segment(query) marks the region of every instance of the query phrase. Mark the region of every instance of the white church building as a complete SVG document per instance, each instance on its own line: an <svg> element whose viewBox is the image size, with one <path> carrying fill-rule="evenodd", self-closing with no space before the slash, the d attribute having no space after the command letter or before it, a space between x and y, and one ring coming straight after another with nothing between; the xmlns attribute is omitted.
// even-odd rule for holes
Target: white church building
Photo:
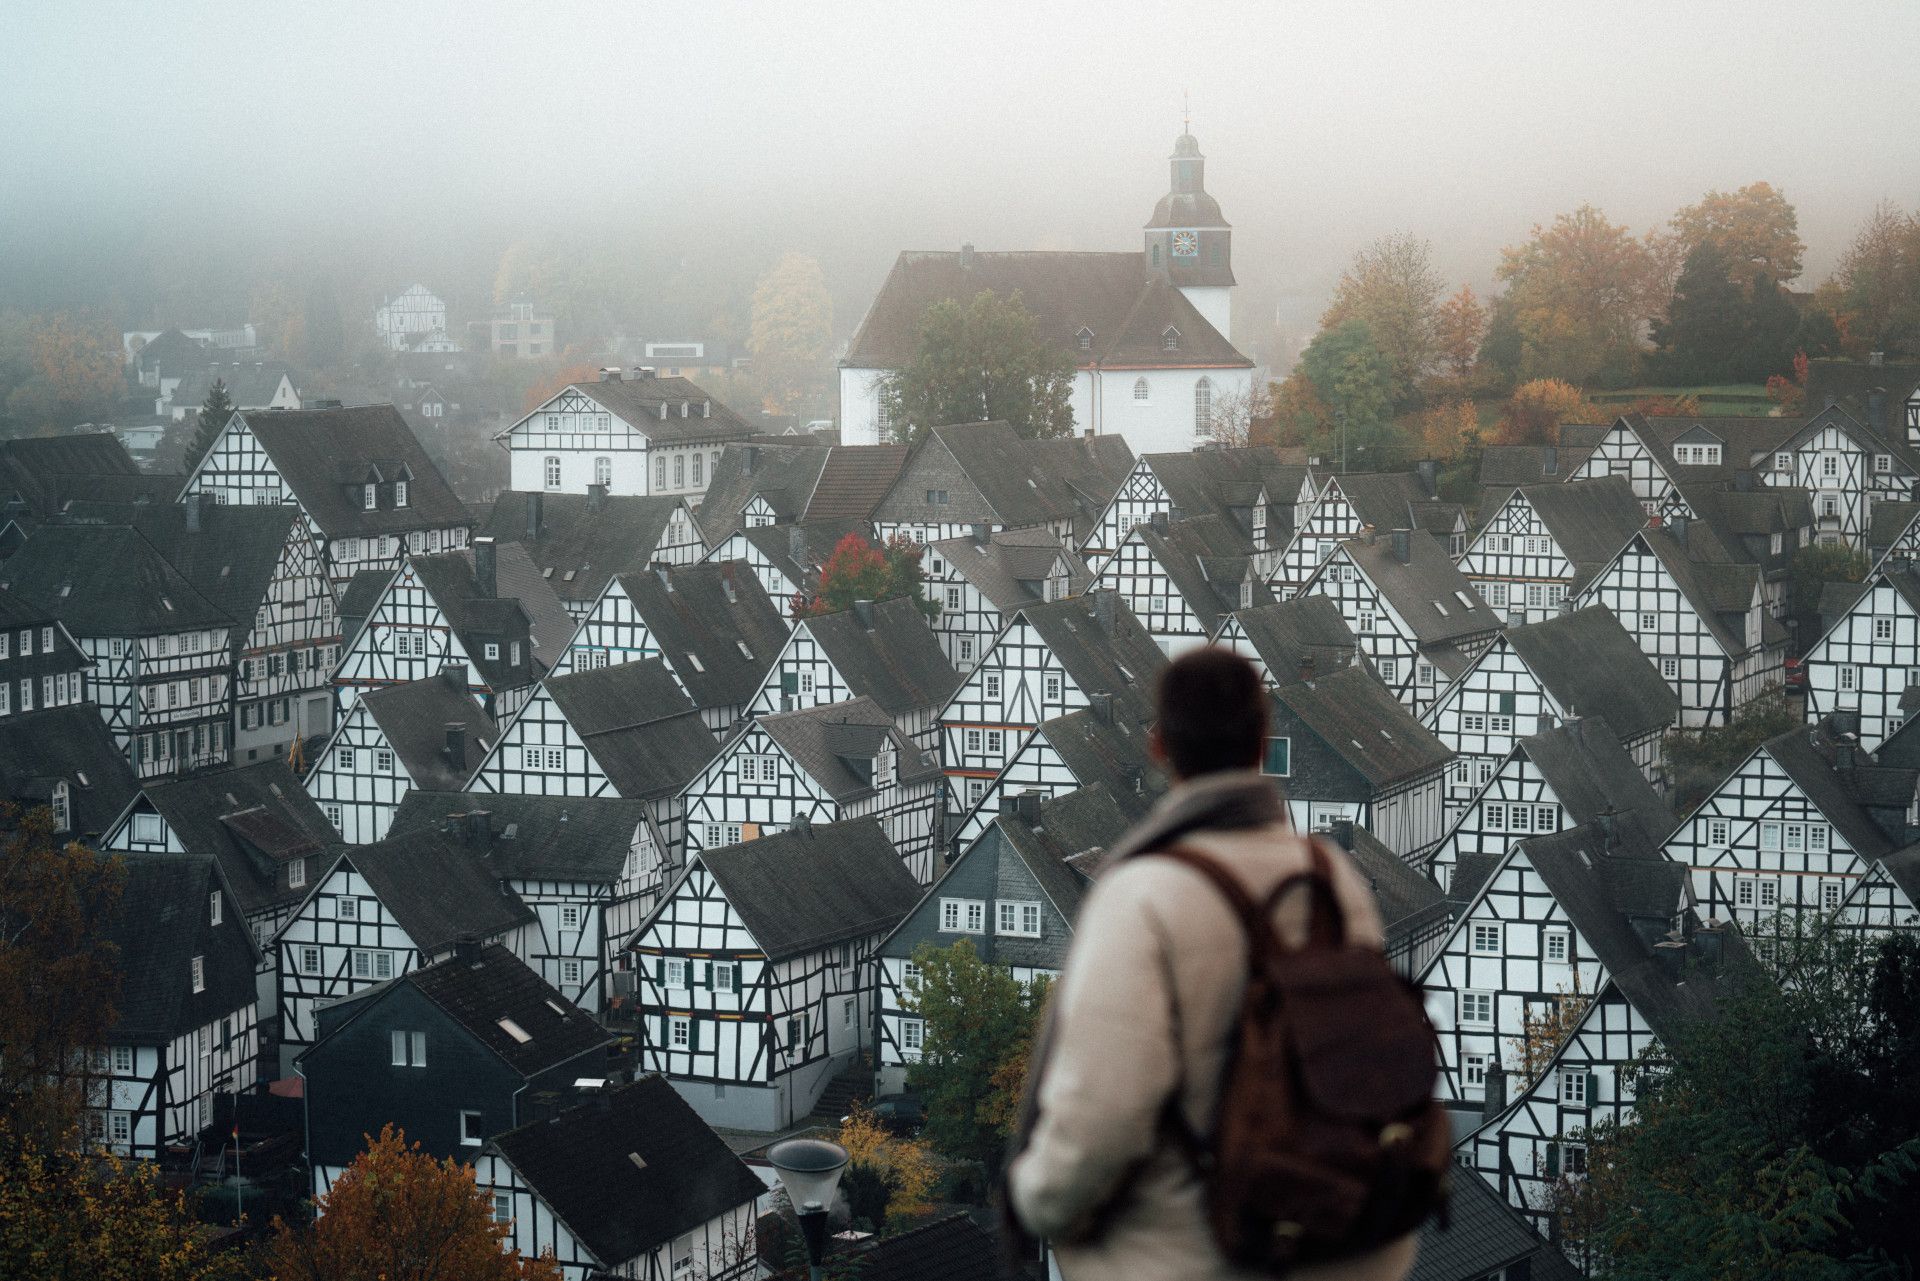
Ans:
<svg viewBox="0 0 1920 1281"><path fill-rule="evenodd" d="M1078 433L1122 435L1136 454L1186 451L1213 439L1217 412L1244 403L1252 388L1253 363L1231 343L1231 228L1204 187L1204 160L1195 137L1186 132L1174 144L1171 185L1144 228L1142 248L1136 252L1052 252L905 251L900 254L840 364L840 435L844 444L888 443L894 439L879 392L884 377L911 361L926 308L945 299L967 301L982 291L1021 296L1045 337L1070 351L1077 369L1070 403Z"/></svg>

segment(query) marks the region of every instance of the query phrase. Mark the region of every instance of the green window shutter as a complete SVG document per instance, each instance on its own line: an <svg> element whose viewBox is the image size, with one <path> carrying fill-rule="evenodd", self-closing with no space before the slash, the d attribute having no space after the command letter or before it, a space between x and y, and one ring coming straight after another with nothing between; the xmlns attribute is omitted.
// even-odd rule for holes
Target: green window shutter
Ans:
<svg viewBox="0 0 1920 1281"><path fill-rule="evenodd" d="M1267 775L1284 777L1290 775L1290 739L1285 737L1272 737L1267 740L1267 753L1264 771Z"/></svg>
<svg viewBox="0 0 1920 1281"><path fill-rule="evenodd" d="M1516 696L1511 691L1499 694L1499 709L1502 714L1512 715L1515 711L1516 705Z"/></svg>
<svg viewBox="0 0 1920 1281"><path fill-rule="evenodd" d="M1557 1178L1560 1173L1560 1151L1557 1143L1548 1143L1546 1151L1546 1178Z"/></svg>
<svg viewBox="0 0 1920 1281"><path fill-rule="evenodd" d="M780 679L781 693L786 694L798 694L798 673L793 671L782 671Z"/></svg>
<svg viewBox="0 0 1920 1281"><path fill-rule="evenodd" d="M1599 1085L1600 1079L1596 1073L1590 1072L1586 1074L1586 1102L1590 1107L1598 1103Z"/></svg>
<svg viewBox="0 0 1920 1281"><path fill-rule="evenodd" d="M714 967L712 962L705 962L703 969L703 985L710 990L713 986L713 971Z"/></svg>
<svg viewBox="0 0 1920 1281"><path fill-rule="evenodd" d="M656 983L664 990L664 966L665 962L664 957L656 957Z"/></svg>
<svg viewBox="0 0 1920 1281"><path fill-rule="evenodd" d="M700 1051L700 1032L702 1020L696 1019L689 1019L689 1050L695 1052Z"/></svg>

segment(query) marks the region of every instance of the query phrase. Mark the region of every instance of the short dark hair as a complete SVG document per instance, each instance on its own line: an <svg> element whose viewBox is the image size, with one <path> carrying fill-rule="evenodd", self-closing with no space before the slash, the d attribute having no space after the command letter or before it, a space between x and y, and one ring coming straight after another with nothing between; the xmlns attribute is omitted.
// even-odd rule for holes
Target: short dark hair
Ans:
<svg viewBox="0 0 1920 1281"><path fill-rule="evenodd" d="M1164 668L1158 682L1156 715L1160 741L1174 770L1186 778L1223 771L1247 769L1261 762L1268 725L1267 701L1259 674L1249 662L1228 650L1212 645L1187 653Z"/></svg>

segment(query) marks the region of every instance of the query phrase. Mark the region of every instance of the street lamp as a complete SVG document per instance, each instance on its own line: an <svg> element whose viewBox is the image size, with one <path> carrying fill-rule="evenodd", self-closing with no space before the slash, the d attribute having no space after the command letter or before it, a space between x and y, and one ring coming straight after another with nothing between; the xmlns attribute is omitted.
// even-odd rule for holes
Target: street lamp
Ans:
<svg viewBox="0 0 1920 1281"><path fill-rule="evenodd" d="M797 1214L808 1249L810 1281L820 1281L827 1238L828 1218L842 1174L849 1160L848 1152L838 1144L816 1139L792 1139L776 1144L768 1150L767 1156Z"/></svg>

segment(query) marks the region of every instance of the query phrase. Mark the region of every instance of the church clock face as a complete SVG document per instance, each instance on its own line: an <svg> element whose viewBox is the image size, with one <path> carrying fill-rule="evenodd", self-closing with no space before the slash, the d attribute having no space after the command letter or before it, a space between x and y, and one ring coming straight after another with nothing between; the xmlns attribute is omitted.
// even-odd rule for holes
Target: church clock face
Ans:
<svg viewBox="0 0 1920 1281"><path fill-rule="evenodd" d="M1192 230L1176 230L1172 237L1172 256L1186 258L1197 257L1199 246L1197 231Z"/></svg>

